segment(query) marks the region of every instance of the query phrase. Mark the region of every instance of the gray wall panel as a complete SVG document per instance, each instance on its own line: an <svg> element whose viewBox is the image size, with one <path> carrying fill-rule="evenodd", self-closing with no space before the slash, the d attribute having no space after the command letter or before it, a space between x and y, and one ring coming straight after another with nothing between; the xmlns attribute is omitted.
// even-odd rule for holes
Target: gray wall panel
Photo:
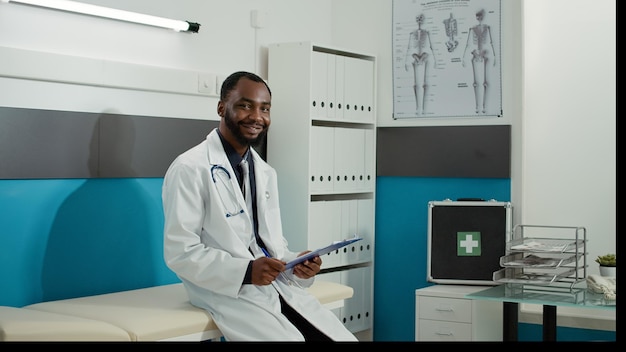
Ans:
<svg viewBox="0 0 626 352"><path fill-rule="evenodd" d="M208 132L218 125L219 121L132 116L0 107L0 179L70 178L119 177L162 177L172 160L180 153L203 140ZM377 176L455 177L510 178L510 125L483 126L478 126L378 127L377 154ZM265 156L265 144L258 151Z"/></svg>
<svg viewBox="0 0 626 352"><path fill-rule="evenodd" d="M90 165L97 165L97 160L90 160L93 150L97 151L97 115L62 111L51 111L30 109L0 108L0 178L5 179L38 178L86 178L91 176Z"/></svg>
<svg viewBox="0 0 626 352"><path fill-rule="evenodd" d="M381 127L377 129L377 176L401 176L471 178L510 178L510 172L511 130L509 125L482 125L478 126L438 126L416 127Z"/></svg>
<svg viewBox="0 0 626 352"><path fill-rule="evenodd" d="M89 113L0 107L0 179L76 178L119 177L162 177L169 165L177 155L203 140L210 131L218 125L218 121Z"/></svg>
<svg viewBox="0 0 626 352"><path fill-rule="evenodd" d="M103 115L100 119L100 173L97 177L162 177L170 164L179 154L202 141L211 130L217 126L217 121L186 119L144 117L116 115Z"/></svg>

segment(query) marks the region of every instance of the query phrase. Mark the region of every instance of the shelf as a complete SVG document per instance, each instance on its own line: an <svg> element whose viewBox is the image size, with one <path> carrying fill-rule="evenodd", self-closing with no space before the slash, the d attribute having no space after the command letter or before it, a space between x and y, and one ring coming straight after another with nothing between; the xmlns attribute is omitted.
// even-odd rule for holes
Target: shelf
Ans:
<svg viewBox="0 0 626 352"><path fill-rule="evenodd" d="M355 120L338 120L330 118L323 118L317 117L311 119L311 125L314 126L337 127L341 127L364 128L375 128L375 124L374 122Z"/></svg>
<svg viewBox="0 0 626 352"><path fill-rule="evenodd" d="M505 288L505 292L507 296L520 296L529 299L550 301L551 300L559 300L575 304L580 304L585 302L587 295L586 289L574 288L564 288L552 285L548 286L534 287L528 284L523 285L507 285Z"/></svg>
<svg viewBox="0 0 626 352"><path fill-rule="evenodd" d="M327 279L353 287L355 296L335 313L351 332L362 332L373 328L373 281L375 232L376 142L376 74L375 57L358 53L319 46L309 42L292 42L268 44L268 79L272 84L272 137L267 142L268 161L279 175L278 186L281 196L282 229L291 249L300 250L319 248L357 233L362 240L324 255L321 274ZM299 83L299 89L293 89L295 77Z"/></svg>
<svg viewBox="0 0 626 352"><path fill-rule="evenodd" d="M493 273L493 281L500 283L515 283L539 285L549 285L555 283L556 281L564 279L575 273L576 268L525 268L517 269L505 268Z"/></svg>
<svg viewBox="0 0 626 352"><path fill-rule="evenodd" d="M507 245L507 250L514 252L539 252L562 253L570 251L576 251L584 245L584 241L581 239L576 240L572 239L537 238L521 238L523 239L512 240Z"/></svg>
<svg viewBox="0 0 626 352"><path fill-rule="evenodd" d="M538 268L552 268L561 267L575 262L583 255L579 253L533 253L526 255L523 253L513 253L500 258L500 266L504 267L523 268L529 267Z"/></svg>

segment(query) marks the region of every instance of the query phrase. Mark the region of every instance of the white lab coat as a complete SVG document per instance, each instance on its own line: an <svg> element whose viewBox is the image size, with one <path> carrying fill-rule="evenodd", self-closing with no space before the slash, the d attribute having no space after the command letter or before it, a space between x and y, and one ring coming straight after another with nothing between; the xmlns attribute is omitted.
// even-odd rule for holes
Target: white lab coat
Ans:
<svg viewBox="0 0 626 352"><path fill-rule="evenodd" d="M255 246L252 220L247 211L239 215L227 217L228 207L237 202L239 209L246 209L245 201L216 130L212 130L204 141L177 157L166 172L162 193L165 219L164 228L164 257L167 265L183 281L192 305L207 309L227 341L303 341L303 336L281 313L278 291L286 302L308 319L317 328L336 341L357 341L335 315L304 289L313 283L314 278L305 280L298 278L288 270L270 285L260 286L242 283L249 261L264 254L256 249L256 257L249 250L249 245ZM296 257L298 253L289 251L282 232L276 171L251 149L254 158L259 228L259 234L272 256L288 261ZM217 192L216 183L212 179L211 168L215 164L225 168L230 174L231 199L221 199ZM222 192L222 196L228 197L229 193Z"/></svg>

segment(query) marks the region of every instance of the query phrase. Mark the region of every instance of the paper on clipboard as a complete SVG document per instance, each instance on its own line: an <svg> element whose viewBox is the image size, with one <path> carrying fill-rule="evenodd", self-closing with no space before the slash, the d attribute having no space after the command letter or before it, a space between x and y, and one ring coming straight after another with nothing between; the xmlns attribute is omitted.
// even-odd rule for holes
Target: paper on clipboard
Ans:
<svg viewBox="0 0 626 352"><path fill-rule="evenodd" d="M303 262L311 259L315 257L324 255L333 251L360 240L363 238L354 236L356 237L340 241L336 241L328 246L321 248L305 254L294 259L286 263L286 269L290 269L294 267L294 266Z"/></svg>

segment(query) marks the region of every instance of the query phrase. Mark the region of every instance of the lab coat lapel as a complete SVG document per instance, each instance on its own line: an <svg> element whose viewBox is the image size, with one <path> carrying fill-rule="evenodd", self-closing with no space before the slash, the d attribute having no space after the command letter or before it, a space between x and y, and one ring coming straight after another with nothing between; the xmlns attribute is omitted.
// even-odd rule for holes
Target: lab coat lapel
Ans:
<svg viewBox="0 0 626 352"><path fill-rule="evenodd" d="M230 179L231 186L236 196L237 201L242 208L243 209L247 209L245 198L238 183L236 175L227 157L216 129L214 129L207 137L207 158L210 165L219 165L225 168L231 176ZM251 224L252 219L248 211L245 211L243 215Z"/></svg>
<svg viewBox="0 0 626 352"><path fill-rule="evenodd" d="M256 191L257 211L257 216L259 224L259 235L267 247L270 247L273 251L275 248L272 243L272 233L270 224L277 221L270 212L267 211L267 203L270 197L275 196L276 191L271 189L272 171L256 152L253 150L252 156L254 160L255 170Z"/></svg>

